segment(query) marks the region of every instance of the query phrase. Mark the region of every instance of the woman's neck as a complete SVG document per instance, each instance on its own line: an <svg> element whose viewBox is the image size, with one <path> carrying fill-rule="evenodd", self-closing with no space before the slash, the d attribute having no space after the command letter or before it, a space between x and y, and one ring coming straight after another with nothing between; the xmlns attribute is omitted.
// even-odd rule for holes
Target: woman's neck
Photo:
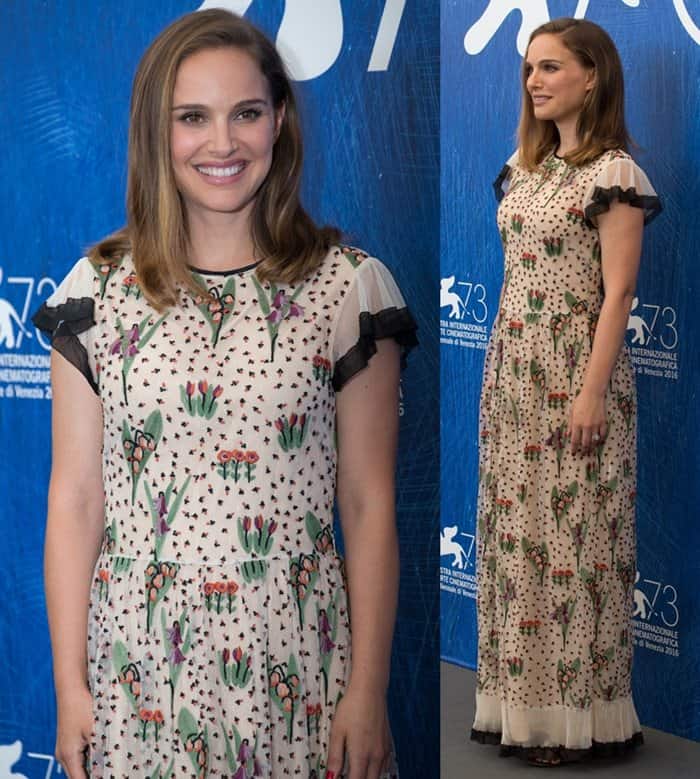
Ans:
<svg viewBox="0 0 700 779"><path fill-rule="evenodd" d="M188 224L190 243L190 264L203 270L220 271L227 271L247 266L255 262L254 247L250 226L250 210L233 214L201 214L197 213L188 215Z"/></svg>
<svg viewBox="0 0 700 779"><path fill-rule="evenodd" d="M575 150L579 145L579 141L577 129L578 127L578 116L571 119L561 121L556 124L559 136L559 144L555 151L558 156L564 156Z"/></svg>

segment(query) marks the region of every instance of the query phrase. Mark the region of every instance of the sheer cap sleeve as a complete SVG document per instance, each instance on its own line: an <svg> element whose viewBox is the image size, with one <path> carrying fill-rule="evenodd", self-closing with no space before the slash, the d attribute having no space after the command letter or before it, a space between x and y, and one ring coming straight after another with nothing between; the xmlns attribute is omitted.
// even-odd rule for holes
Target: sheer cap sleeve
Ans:
<svg viewBox="0 0 700 779"><path fill-rule="evenodd" d="M511 174L514 167L518 162L519 152L516 150L504 165L499 174L493 183L494 192L498 202L500 202L509 190Z"/></svg>
<svg viewBox="0 0 700 779"><path fill-rule="evenodd" d="M644 210L644 223L648 225L662 210L661 202L643 170L626 153L616 152L598 174L585 196L583 206L586 222L591 227L597 227L597 216L609 210L611 202L618 201Z"/></svg>
<svg viewBox="0 0 700 779"><path fill-rule="evenodd" d="M419 343L416 336L417 325L407 306L397 285L388 269L378 260L372 257L365 257L354 270L354 275L351 285L341 305L334 324L331 345L333 368L332 381L334 390L339 391L349 379L364 368L377 350L376 341L385 338L393 338L402 348L402 367L409 351Z"/></svg>
<svg viewBox="0 0 700 779"><path fill-rule="evenodd" d="M32 322L37 328L50 336L52 347L78 369L88 382L95 393L100 394L90 363L87 331L95 325L94 312L94 269L87 257L83 257L73 267L54 292L32 317Z"/></svg>

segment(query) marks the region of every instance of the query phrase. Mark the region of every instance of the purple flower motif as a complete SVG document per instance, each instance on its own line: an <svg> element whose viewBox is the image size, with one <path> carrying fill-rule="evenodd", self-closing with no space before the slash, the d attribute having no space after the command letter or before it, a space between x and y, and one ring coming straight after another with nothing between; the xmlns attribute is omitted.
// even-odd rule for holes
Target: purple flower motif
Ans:
<svg viewBox="0 0 700 779"><path fill-rule="evenodd" d="M159 536L162 536L169 532L170 528L165 518L162 515L159 519L157 526L157 532Z"/></svg>
<svg viewBox="0 0 700 779"><path fill-rule="evenodd" d="M276 293L272 302L272 307L277 309L281 309L287 302L287 298L286 294L283 289Z"/></svg>
<svg viewBox="0 0 700 779"><path fill-rule="evenodd" d="M292 317L297 316L303 316L303 309L300 305L296 303L292 303L289 309L288 316Z"/></svg>
<svg viewBox="0 0 700 779"><path fill-rule="evenodd" d="M129 333L129 343L132 344L136 343L140 339L139 324L134 324Z"/></svg>
<svg viewBox="0 0 700 779"><path fill-rule="evenodd" d="M283 317L281 312L278 308L274 308L266 318L267 321L274 325L278 324L282 321Z"/></svg>
<svg viewBox="0 0 700 779"><path fill-rule="evenodd" d="M117 354L121 352L121 338L117 338L112 344L110 348L109 353L111 355Z"/></svg>
<svg viewBox="0 0 700 779"><path fill-rule="evenodd" d="M168 641L175 647L179 647L182 643L182 638L181 634L180 625L177 621L173 623L173 626L167 632Z"/></svg>
<svg viewBox="0 0 700 779"><path fill-rule="evenodd" d="M185 658L178 646L174 646L171 652L168 657L170 664L174 666L182 664L184 662Z"/></svg>
<svg viewBox="0 0 700 779"><path fill-rule="evenodd" d="M162 491L158 493L158 497L155 502L155 508L160 518L164 517L168 513L164 494Z"/></svg>

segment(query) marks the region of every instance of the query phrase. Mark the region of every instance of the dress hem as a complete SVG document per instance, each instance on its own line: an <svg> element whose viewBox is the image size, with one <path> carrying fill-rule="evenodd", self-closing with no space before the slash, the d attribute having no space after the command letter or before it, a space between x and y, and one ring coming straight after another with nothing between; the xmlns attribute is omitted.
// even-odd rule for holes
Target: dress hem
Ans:
<svg viewBox="0 0 700 779"><path fill-rule="evenodd" d="M500 757L506 757L515 756L527 760L549 759L554 751L562 762L579 762L596 758L611 758L624 756L644 744L644 738L641 731L635 732L627 741L611 742L602 742L592 741L590 748L580 749L568 748L562 745L558 747L546 746L520 746L501 743L502 733L471 729L470 740L481 744L494 745L500 746Z"/></svg>

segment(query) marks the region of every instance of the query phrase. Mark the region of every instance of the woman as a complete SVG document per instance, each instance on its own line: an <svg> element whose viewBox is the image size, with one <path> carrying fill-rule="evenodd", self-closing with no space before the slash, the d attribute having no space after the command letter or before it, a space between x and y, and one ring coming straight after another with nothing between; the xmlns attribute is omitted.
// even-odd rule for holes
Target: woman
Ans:
<svg viewBox="0 0 700 779"><path fill-rule="evenodd" d="M46 584L58 704L57 753L69 776L303 776L395 777L385 701L398 572L393 489L400 354L415 344L415 325L392 278L379 261L339 244L337 230L316 227L298 202L302 149L294 94L273 44L249 23L223 10L187 14L162 32L144 55L135 78L130 121L127 225L80 260L33 320L52 334L53 452L46 546ZM338 501L347 554L347 592L332 533L337 470Z"/></svg>
<svg viewBox="0 0 700 779"><path fill-rule="evenodd" d="M631 694L630 605L635 573L635 392L633 372L623 342L639 264L643 227L661 208L647 178L627 153L628 138L624 120L622 68L614 44L603 30L591 22L561 18L537 28L531 36L523 66L523 102L518 149L495 183L502 201L497 215L505 254L505 278L499 312L490 342L482 395L479 516L479 660L476 713L472 738L483 743L500 743L504 754L519 754L536 763L553 764L597 753L618 754L643 741Z"/></svg>

